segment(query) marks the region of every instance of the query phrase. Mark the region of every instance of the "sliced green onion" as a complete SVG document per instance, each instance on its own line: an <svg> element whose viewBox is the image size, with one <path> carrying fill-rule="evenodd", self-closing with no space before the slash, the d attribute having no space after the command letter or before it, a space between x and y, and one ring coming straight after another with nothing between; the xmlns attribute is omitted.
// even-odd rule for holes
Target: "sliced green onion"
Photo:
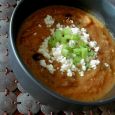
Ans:
<svg viewBox="0 0 115 115"><path fill-rule="evenodd" d="M50 47L55 47L57 42L57 40L53 38L49 39L48 43Z"/></svg>
<svg viewBox="0 0 115 115"><path fill-rule="evenodd" d="M74 58L73 59L73 64L76 65L80 63L81 57L77 56Z"/></svg>
<svg viewBox="0 0 115 115"><path fill-rule="evenodd" d="M63 29L63 31L64 35L68 35L72 33L71 28L67 27Z"/></svg>
<svg viewBox="0 0 115 115"><path fill-rule="evenodd" d="M86 67L89 68L89 63L91 59L93 59L96 54L95 53L93 50L93 49L90 48L87 43L86 43L81 39L81 35L77 33L72 33L71 28L69 27L64 27L66 28L58 29L56 30L53 35L49 40L48 43L51 48L56 47L56 44L59 43L63 46L61 52L64 57L69 58L73 60L73 64L77 65L78 64L80 63L81 59L84 59L86 63ZM75 43L71 45L69 45L69 42L72 42L69 40L71 40Z"/></svg>
<svg viewBox="0 0 115 115"><path fill-rule="evenodd" d="M86 58L88 55L88 49L86 48L81 48L82 55L82 59L86 59Z"/></svg>
<svg viewBox="0 0 115 115"><path fill-rule="evenodd" d="M63 56L67 57L69 53L69 51L68 50L63 48L62 51L61 51Z"/></svg>

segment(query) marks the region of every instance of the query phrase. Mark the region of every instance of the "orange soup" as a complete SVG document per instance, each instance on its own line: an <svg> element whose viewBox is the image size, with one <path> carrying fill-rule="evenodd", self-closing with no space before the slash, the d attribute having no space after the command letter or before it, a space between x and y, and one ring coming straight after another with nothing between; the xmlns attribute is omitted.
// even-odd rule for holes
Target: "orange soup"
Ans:
<svg viewBox="0 0 115 115"><path fill-rule="evenodd" d="M110 33L103 23L102 23L89 13L83 10L76 8L64 6L50 6L45 8L44 8L37 11L28 17L23 23L19 31L17 39L17 46L19 54L28 68L35 76L39 80L44 84L57 93L65 97L76 100L85 101L94 101L100 99L106 95L110 91L114 85L115 81L115 46Z"/></svg>

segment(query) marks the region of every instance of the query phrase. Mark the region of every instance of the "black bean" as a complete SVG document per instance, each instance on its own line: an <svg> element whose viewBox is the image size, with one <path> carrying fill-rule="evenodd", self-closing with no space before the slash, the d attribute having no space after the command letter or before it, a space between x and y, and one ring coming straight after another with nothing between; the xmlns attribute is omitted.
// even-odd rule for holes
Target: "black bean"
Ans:
<svg viewBox="0 0 115 115"><path fill-rule="evenodd" d="M33 60L37 61L41 59L42 55L43 54L38 53L34 53L36 54L33 54L32 59L33 57Z"/></svg>

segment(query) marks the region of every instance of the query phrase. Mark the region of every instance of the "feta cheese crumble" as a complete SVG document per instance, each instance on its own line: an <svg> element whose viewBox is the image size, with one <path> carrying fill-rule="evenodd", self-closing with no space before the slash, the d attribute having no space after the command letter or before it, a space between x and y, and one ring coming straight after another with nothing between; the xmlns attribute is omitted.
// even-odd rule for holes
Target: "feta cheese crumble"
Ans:
<svg viewBox="0 0 115 115"><path fill-rule="evenodd" d="M45 60L40 60L40 65L45 68L47 68L50 73L53 74L55 70L52 64L46 64Z"/></svg>
<svg viewBox="0 0 115 115"><path fill-rule="evenodd" d="M86 71L86 64L84 59L81 59L80 63L81 65L81 69L83 72Z"/></svg>
<svg viewBox="0 0 115 115"><path fill-rule="evenodd" d="M52 64L47 65L46 67L51 74L53 74L55 70Z"/></svg>
<svg viewBox="0 0 115 115"><path fill-rule="evenodd" d="M43 56L49 59L50 59L50 56L48 48L48 41L50 38L51 37L47 37L42 43L38 51L39 53L43 54Z"/></svg>
<svg viewBox="0 0 115 115"><path fill-rule="evenodd" d="M44 21L47 26L47 27L51 27L54 23L56 21L51 17L53 16L47 15L44 19Z"/></svg>
<svg viewBox="0 0 115 115"><path fill-rule="evenodd" d="M69 68L67 71L67 76L72 77L72 75L73 75L71 70Z"/></svg>
<svg viewBox="0 0 115 115"><path fill-rule="evenodd" d="M100 51L99 50L99 47L95 47L94 50L96 52Z"/></svg>
<svg viewBox="0 0 115 115"><path fill-rule="evenodd" d="M90 65L92 69L96 69L96 67L100 62L98 59L96 60L92 60L90 61Z"/></svg>
<svg viewBox="0 0 115 115"><path fill-rule="evenodd" d="M84 71L79 71L80 76L83 77L84 75Z"/></svg>
<svg viewBox="0 0 115 115"><path fill-rule="evenodd" d="M56 26L56 28L58 28L59 29L64 27L64 25L61 25L59 22Z"/></svg>
<svg viewBox="0 0 115 115"><path fill-rule="evenodd" d="M80 29L78 28L71 28L73 34L80 33Z"/></svg>
<svg viewBox="0 0 115 115"><path fill-rule="evenodd" d="M75 26L66 26L62 25L59 23L57 23L56 28L50 29L50 31L52 36L47 37L42 43L40 47L39 48L38 52L42 54L47 59L49 64L46 64L45 60L40 60L40 65L45 68L47 68L50 73L53 74L56 70L57 69L58 71L59 69L62 74L66 72L67 76L71 77L77 72L78 72L80 76L84 76L84 72L88 70L91 69L96 69L97 67L100 63L99 59L97 59L97 55L99 50L99 46L98 46L96 41L91 41L90 38L89 34L88 34L86 29L84 28L79 28ZM54 19L49 15L48 14L44 20L45 24L49 27L54 24ZM81 44L83 44L83 47L82 45L80 50L79 46L77 50L76 45L79 39L82 39ZM54 68L53 63L55 61L56 61L61 64L60 67L58 67ZM89 61L89 67L88 65L87 67L87 62L85 58L87 58L89 57L91 58ZM69 58L68 59L68 54L69 50L67 49L73 50L69 53L71 54ZM83 57L81 58L80 56L80 60L79 62L79 58L75 55L79 54ZM66 38L60 38L66 36L68 40L67 44L66 41L63 41L64 39L66 40ZM79 68L76 64L77 61L78 65L80 64ZM63 35L61 34L64 33L67 33L67 34ZM51 45L50 49L49 50L49 45ZM59 41L62 39L63 39L61 42ZM90 50L88 49L87 48L87 47L91 49ZM70 36L71 35L73 35L75 36ZM104 65L108 66L107 64ZM70 35L68 33L71 32L70 33ZM92 52L89 51L92 50ZM92 59L91 57L93 55ZM61 33L62 30L63 32ZM57 37L57 42L56 40ZM74 48L75 45L75 50ZM85 48L84 46L85 44ZM77 57L78 59L76 59ZM88 69L86 68L88 67ZM72 37L74 38L71 38ZM89 55L91 56L88 56Z"/></svg>
<svg viewBox="0 0 115 115"><path fill-rule="evenodd" d="M74 40L70 40L68 44L69 44L70 47L74 46L76 44Z"/></svg>
<svg viewBox="0 0 115 115"><path fill-rule="evenodd" d="M90 47L93 48L97 46L97 42L95 41L90 41L89 44Z"/></svg>
<svg viewBox="0 0 115 115"><path fill-rule="evenodd" d="M45 60L40 60L40 65L45 68L46 68L47 65L46 64Z"/></svg>

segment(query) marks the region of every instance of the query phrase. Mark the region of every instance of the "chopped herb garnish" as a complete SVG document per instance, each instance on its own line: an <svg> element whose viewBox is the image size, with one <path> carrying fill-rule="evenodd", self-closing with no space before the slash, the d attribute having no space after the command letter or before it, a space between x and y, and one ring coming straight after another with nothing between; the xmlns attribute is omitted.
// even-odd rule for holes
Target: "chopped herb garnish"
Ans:
<svg viewBox="0 0 115 115"><path fill-rule="evenodd" d="M73 33L70 27L64 27L66 28L57 29L54 33L54 34L51 38L50 40L49 38L49 43L48 41L50 47L56 47L56 44L59 43L62 45L62 51L61 51L63 56L67 58L71 58L72 59L74 64L76 65L81 62L79 61L82 59L86 60L89 56L93 58L96 55L94 55L95 53L86 42L85 42L81 39L81 35L78 33ZM88 61L87 63L89 63Z"/></svg>
<svg viewBox="0 0 115 115"><path fill-rule="evenodd" d="M56 28L53 34L46 39L41 46L39 50L39 52L43 54L45 57L46 58L50 60L49 62L57 61L57 62L61 63L60 72L64 73L65 71L69 77L73 76L73 73L78 72L80 76L84 76L84 72L90 69L96 69L96 66L101 62L97 59L97 55L99 48L96 41L90 41L90 39L89 35L86 30L87 29L81 28L81 29L77 27L72 28L67 26L68 27L64 27ZM45 65L44 61L40 61L44 63L40 63L44 66ZM52 69L53 67L53 65L51 63ZM54 71L55 69L55 68L53 69ZM46 65L45 67L47 67Z"/></svg>

